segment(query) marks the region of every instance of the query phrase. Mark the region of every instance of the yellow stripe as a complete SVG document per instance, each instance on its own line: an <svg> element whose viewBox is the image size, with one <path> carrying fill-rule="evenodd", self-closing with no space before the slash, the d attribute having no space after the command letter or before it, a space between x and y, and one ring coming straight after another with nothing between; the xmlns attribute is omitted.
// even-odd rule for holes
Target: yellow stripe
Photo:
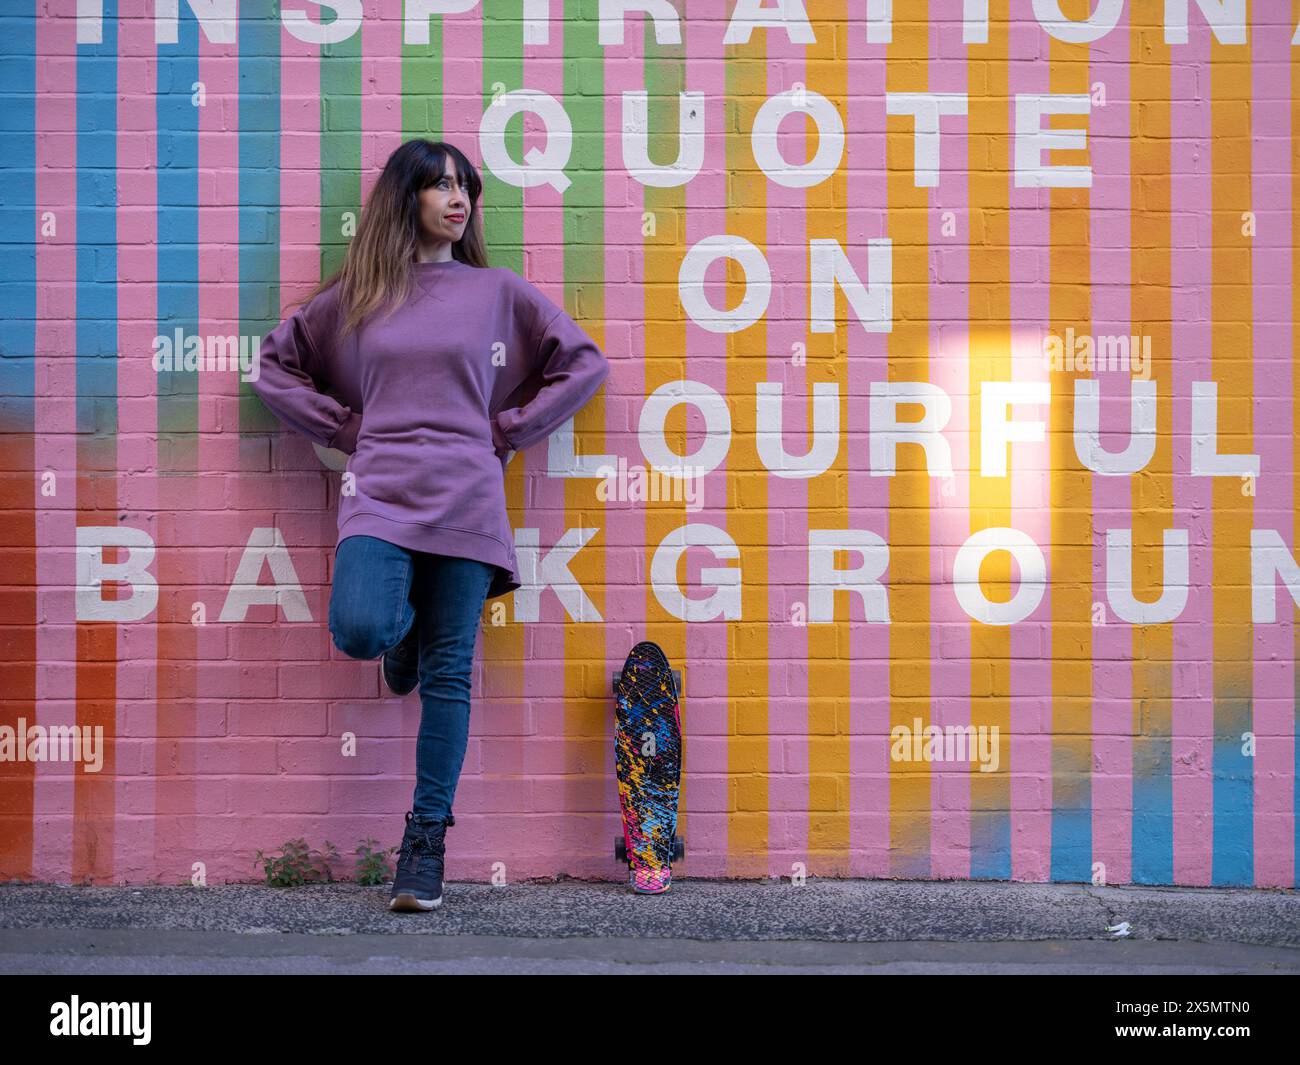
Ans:
<svg viewBox="0 0 1300 1065"><path fill-rule="evenodd" d="M899 448L895 476L890 479L889 573L890 629L890 725L911 728L917 718L925 729L930 723L930 666L931 658L930 563L930 479L920 447ZM929 380L928 259L929 189L916 187L914 167L915 123L911 117L892 115L887 116L887 145L889 232L893 242L894 322L887 344L889 381L925 381ZM890 871L899 876L928 876L930 861L931 778L928 762L890 761ZM928 5L909 12L909 21L896 20L887 50L887 92L923 92L928 90Z"/></svg>
<svg viewBox="0 0 1300 1065"><path fill-rule="evenodd" d="M1051 604L1053 775L1053 808L1070 821L1069 835L1078 838L1078 819L1090 814L1092 655L1091 611L1093 606L1091 473L1080 465L1073 443L1074 380L1088 375L1072 368L1052 375L1053 399L1049 421L1051 465L1051 546L1048 567ZM1051 230L1049 318L1052 330L1061 337L1070 326L1078 334L1092 335L1090 296L1090 190L1086 188L1054 188L1050 190ZM1090 47L1050 39L1049 91L1053 94L1088 94ZM1089 165L1087 150L1045 151L1044 160L1055 165ZM1062 115L1044 119L1049 128L1087 128L1086 115ZM1061 7L1067 18L1083 20L1089 16L1090 0L1070 0Z"/></svg>
<svg viewBox="0 0 1300 1065"><path fill-rule="evenodd" d="M986 478L979 474L983 427L980 407L983 382L1012 380L1011 345L1010 160L1008 39L1004 12L990 10L988 43L968 45L969 109L970 306L969 379L970 532L1012 525L1010 510L1014 449L1010 449L1007 478ZM1005 817L1010 808L1010 628L971 621L971 725L999 729L998 772L984 774L973 760L970 775L973 844L979 848L981 812ZM983 593L994 601L1011 599L1011 556L997 551L980 567ZM977 850L971 854L974 864L982 857Z"/></svg>
<svg viewBox="0 0 1300 1065"><path fill-rule="evenodd" d="M1210 54L1212 221L1211 315L1212 377L1218 384L1218 450L1222 453L1243 453L1252 451L1253 331L1251 237L1243 233L1243 214L1251 211L1251 67L1249 46L1219 44L1211 34ZM1253 511L1253 486L1239 477L1213 477L1212 575L1215 724L1250 728L1249 702L1252 689L1252 640L1249 545Z"/></svg>

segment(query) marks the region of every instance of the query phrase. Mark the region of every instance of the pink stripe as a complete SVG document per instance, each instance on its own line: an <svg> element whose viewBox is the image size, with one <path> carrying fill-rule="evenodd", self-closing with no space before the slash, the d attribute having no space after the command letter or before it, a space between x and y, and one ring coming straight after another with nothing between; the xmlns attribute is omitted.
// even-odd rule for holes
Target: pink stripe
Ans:
<svg viewBox="0 0 1300 1065"><path fill-rule="evenodd" d="M154 808L159 819L155 834L155 861L159 868L188 867L194 860L206 861L213 876L224 872L202 845L195 793L204 730L198 709L200 656L196 626L189 625L191 605L206 591L197 586L197 569L190 552L176 551L174 545L201 543L200 536L213 537L216 543L224 542L230 527L213 521L210 494L196 505L192 497L205 479L202 461L188 442L159 448L157 489L155 521L160 548L154 569L160 586L157 607L159 659L153 665L158 708L155 718L156 744L153 751ZM203 327L182 314L175 320L157 324L160 330L189 332ZM170 236L165 230L168 207L156 203L160 243L166 245ZM164 91L160 48L155 47L155 93ZM170 385L185 375L161 374L155 384L155 396L161 393L164 380ZM189 132L174 127L167 138L174 145ZM200 410L205 374L199 372L195 386ZM201 175L195 182L195 195L201 197L206 179ZM172 276L162 280L186 285L190 279Z"/></svg>
<svg viewBox="0 0 1300 1065"><path fill-rule="evenodd" d="M415 771L415 751L421 712L418 692L408 699L385 699L382 707L348 703L331 712L347 721L328 728L334 735L347 728L363 735L391 737L383 763L382 783L368 789L364 780L347 781L357 789L358 802L341 801L338 791L324 791L320 807L334 814L358 819L355 837L372 836L385 840L395 837L404 812L412 807ZM362 205L367 202L389 156L402 143L403 89L402 8L400 0L382 0L373 14L367 11L361 35L361 105L360 184ZM462 783L476 776L480 741L473 736L479 714L470 712L471 737L467 745ZM445 872L450 876L474 875L462 863L468 847L449 850ZM472 708L478 708L481 685L481 665L477 663L471 681ZM375 675L373 662L353 662L357 675L367 681ZM328 617L330 587L327 583L321 602L322 615ZM346 658L332 644L332 636L321 633L332 656ZM468 789L458 786L454 812L459 812ZM326 533L330 545L338 543L336 526ZM486 642L480 636L480 657ZM328 789L328 777L321 780Z"/></svg>
<svg viewBox="0 0 1300 1065"><path fill-rule="evenodd" d="M693 876L731 876L728 812L731 808L729 762L731 743L728 709L729 621L723 620L685 626L687 682L683 711L686 737L686 793L690 798L688 868ZM704 96L705 143L702 167L683 189L685 240L681 255L700 240L727 230L725 209L735 206L728 199L726 144L727 117L723 102L726 97L727 50L722 43L730 6L717 0L690 6L690 21L682 19L686 89ZM685 377L727 395L727 336L705 331L687 318L684 325ZM728 468L736 453L734 445L727 459L698 483L700 510L683 515L683 524L709 524L727 530L730 513L727 498ZM772 872L789 872L788 853L775 854L786 823L769 808L767 860ZM769 741L771 773L781 772L779 746ZM644 315L655 315L659 295L647 293ZM692 560L685 568L687 584L698 579L699 564ZM688 437L688 456L704 444L698 431ZM633 419L640 410L639 389L631 389L635 410L629 413ZM628 21L627 32L641 35L640 23ZM720 265L710 270L710 279L719 277ZM691 414L690 424L700 425L699 414ZM754 865L764 861L763 854L752 855ZM697 548L689 556L704 554Z"/></svg>
<svg viewBox="0 0 1300 1065"><path fill-rule="evenodd" d="M148 358L157 328L157 211L156 46L153 39L152 6L143 0L131 0L123 6L117 26L119 35L117 175L118 297L120 350L130 356L119 361L119 417L117 455L120 470L147 471L149 475L125 478L119 503L123 525L149 531L159 549L166 547L154 523L159 504L157 413L159 378ZM117 792L114 879L133 881L153 877L158 869L157 817L171 812L159 803L153 770L161 717L156 681L159 652L158 612L147 625L124 625L119 630Z"/></svg>
<svg viewBox="0 0 1300 1065"><path fill-rule="evenodd" d="M196 477L162 476L158 474L165 463L170 475L183 470L184 452L173 447L166 452L155 446L153 492L146 501L154 508L149 528L159 549L153 570L158 576L160 586L155 618L158 627L154 635L158 656L148 682L156 696L153 716L142 758L142 770L151 777L153 813L155 817L152 860L154 869L170 869L200 857L196 845L192 778L195 772L198 725L193 709L197 652L193 635L185 632L179 620L200 592L185 580L187 562L166 549L171 545L189 542L199 527L211 525L203 518L192 518L187 497ZM148 86L146 100L155 106L159 85L159 49L149 38L134 37L132 52L147 63L147 71L141 68L141 90ZM141 206L154 209L154 241L163 241L164 210L154 201ZM159 299L156 288L148 296L155 316L149 321L150 332L175 326L157 322ZM155 419L162 377L156 374L150 391ZM157 107L141 119L157 136ZM156 276L157 243L153 244L154 267L146 277ZM151 160L140 160L157 166L157 146ZM142 9L140 25L149 25ZM132 640L133 633L126 633L119 639ZM156 193L156 177L148 186ZM201 855L211 864L212 855ZM214 876L225 870L211 869Z"/></svg>
<svg viewBox="0 0 1300 1065"><path fill-rule="evenodd" d="M951 481L936 477L931 479L931 647L932 723L938 727L988 724L972 718L972 653L971 622L953 594L952 571L955 552L970 532L970 458L969 351L971 206L969 196L969 117L944 115L940 122L941 156L939 185L930 192L929 228L931 289L929 380L943 390L952 401L952 416L942 434L951 446L953 469ZM972 764L936 762L931 765L932 811L930 876L941 879L969 877L970 861ZM929 25L930 53L929 89L934 93L968 93L967 47L961 42L961 22L931 18ZM956 236L944 235L945 214L955 218Z"/></svg>
<svg viewBox="0 0 1300 1065"><path fill-rule="evenodd" d="M1010 450L1009 469L1013 471L1011 526L1027 534L1039 546L1046 560L1049 585L1036 611L1024 621L1012 627L1011 638L1011 812L1011 873L1013 880L1044 881L1050 879L1052 812L1052 746L1051 497L1052 441L1047 433L1043 443L1018 443ZM1050 380L1041 357L1043 335L1052 327L1050 307L1051 222L1050 190L1016 186L1014 169L1009 175L1012 379L1018 381ZM1048 93L1050 80L1049 43L1035 19L1030 0L1012 0L1009 47L1008 152L1014 151L1015 96ZM1039 407L1017 417L1050 419L1049 408ZM978 469L979 455L971 457ZM1000 30L991 24L990 34Z"/></svg>
<svg viewBox="0 0 1300 1065"><path fill-rule="evenodd" d="M1206 97L1211 33L1202 27L1188 33L1188 43L1174 48L1171 69L1171 134L1172 258L1171 267L1174 392L1172 399L1174 438L1186 445L1173 447L1175 521L1189 533L1189 593L1186 607L1174 624L1172 694L1176 710L1173 716L1174 883L1208 885L1212 868L1213 781L1212 776L1213 693L1212 684L1213 637L1212 538L1212 478L1191 475L1191 384L1197 380L1212 380L1210 303L1212 287L1211 101Z"/></svg>
<svg viewBox="0 0 1300 1065"><path fill-rule="evenodd" d="M850 767L850 876L878 877L891 875L890 775L889 744L890 710L890 630L887 624L866 624L861 597L849 597L850 714L851 726ZM888 238L888 185L885 167L887 145L885 104L887 44L868 44L862 22L845 23L851 91L846 101L846 252L865 284L870 281L867 240ZM865 331L847 307L842 293L836 293L838 313L848 313L846 374L849 397L844 439L848 448L847 496L851 527L869 530L890 544L889 479L871 475L868 442L868 400L872 382L888 380L888 333ZM888 590L893 568L892 563L880 579Z"/></svg>
<svg viewBox="0 0 1300 1065"><path fill-rule="evenodd" d="M481 635L471 693L473 707L466 755L454 802L457 821L465 829L459 854L448 850L447 875L474 878L487 863L512 852L512 843L518 836L520 824L480 815L503 809L539 812L559 808L549 796L555 781L550 773L566 771L567 761L558 764L537 749L537 736L565 736L562 718L548 717L528 695L552 691L557 670L562 679L564 654L550 630L535 623L524 636L525 653L517 669L512 656L503 663L509 682L487 679L501 651L494 647L490 630ZM479 170L487 185L491 177L484 173L478 133L485 106L483 25L480 19L453 15L436 17L441 27L442 130L428 137L455 145ZM402 774L414 774L417 706L403 746ZM515 634L524 604L522 591L498 603L507 608L510 627L503 635ZM514 526L521 560L528 553L528 529L534 525L531 512L525 508L522 524ZM531 875L541 871L523 863L510 868L511 878ZM406 93L424 93L432 90L407 84ZM490 193L485 191L479 205L481 210L490 203ZM527 461L524 455L514 458L510 471ZM568 854L575 849L567 842L554 844ZM435 23L431 18L430 43L435 40ZM485 229L485 238L490 247L494 234ZM526 58L533 54L531 46L524 45Z"/></svg>
<svg viewBox="0 0 1300 1065"><path fill-rule="evenodd" d="M237 245L239 210L238 96L238 44L211 43L203 32L198 33L199 77L206 87L208 105L198 109L198 226L198 328L201 336L237 336L240 332ZM228 478L207 476L207 471L239 469L240 441L238 434L224 431L223 425L233 423L239 395L239 374L227 371L198 373L198 474L193 480L191 505L213 519L212 529L229 530L230 534L210 543L243 543L243 515L228 514ZM240 680L227 659L227 636L224 625L194 625L194 717L197 737L221 737L227 733L226 694ZM193 812L193 843L197 855L210 863L224 844L220 814L236 806L231 780L226 774L197 771L193 780L179 783ZM214 609L228 594L227 575L200 565L201 553L176 552L199 599ZM307 783L306 790L324 790L328 785ZM125 480L124 491L130 491L130 479ZM215 106L219 100L232 106Z"/></svg>
<svg viewBox="0 0 1300 1065"><path fill-rule="evenodd" d="M1290 25L1280 12L1258 3L1251 8L1252 86L1252 207L1257 216L1257 232L1252 244L1254 369L1253 448L1261 459L1252 527L1276 530L1293 551L1294 521L1292 430L1292 276L1291 65ZM1253 728L1257 738L1254 780L1254 833L1255 885L1263 887L1292 887L1295 881L1294 780L1295 756L1293 608L1285 591L1278 591L1277 624L1257 626L1254 639Z"/></svg>
<svg viewBox="0 0 1300 1065"><path fill-rule="evenodd" d="M35 176L36 204L51 206L58 235L41 236L44 208L34 220L36 281L34 440L34 469L56 473L57 496L35 492L37 543L62 545L62 550L37 551L37 618L75 618L76 559L70 548L76 543L77 490L76 417L76 323L66 313L75 303L77 231L76 149L77 145L75 62L75 5L72 0L59 0L57 16L36 18ZM70 876L72 860L74 762L45 761L34 764L32 876L41 881ZM76 722L76 685L77 635L75 625L37 625L36 722L42 727Z"/></svg>
<svg viewBox="0 0 1300 1065"><path fill-rule="evenodd" d="M606 332L604 350L612 367L605 386L605 461L616 467L621 459L631 466L638 462L632 410L645 385L646 320L651 311L644 286L645 254L640 219L645 208L645 188L620 166L608 165L603 172L606 209L604 257ZM647 544L646 508L615 498L603 503L605 558L605 618L620 623L604 625L605 661L610 664L599 680L604 694L608 676L620 669L632 645L645 637L643 625L625 623L646 614L648 591L643 581L625 580L626 575L646 572L646 552L638 545ZM690 699L693 687L684 693L680 704L684 758L679 806L679 834L691 833L692 851L683 867L695 873L708 858L694 855L725 848L725 824L720 827L710 799L714 779L726 781L723 773L711 778L700 769L700 745L709 743L710 736L696 734L697 723L708 713L708 703ZM623 43L604 48L604 129L610 132L623 129L622 93L645 90L644 34L625 31ZM612 840L623 832L612 741L603 750L604 782L602 808L606 813L600 838ZM694 663L683 661L684 677L695 680ZM716 835L712 847L703 835L711 830ZM612 710L604 725L612 731ZM611 132L609 144L619 142Z"/></svg>
<svg viewBox="0 0 1300 1065"><path fill-rule="evenodd" d="M564 626L580 620L590 623L596 612L582 613L579 603L591 597L588 583L580 575L597 545L593 543L575 556L575 588L562 599L555 589L543 589L532 628L536 639L546 632L547 649L524 659L525 690L534 700L534 721L543 735L563 737L570 742L565 761L565 774L577 774L579 766L566 695L566 662L585 657L580 645L570 643ZM566 300L566 266L581 276L583 256L577 249L571 261L565 243L566 193L548 184L523 188L523 275L559 306L563 307L600 342L602 322L585 320L587 314L598 307L598 293L583 285L577 303ZM539 563L554 546L577 533L579 522L570 523L566 507L569 479L549 473L549 453L558 441L554 437L521 454L514 462L523 465L525 481L525 524L537 537ZM564 105L566 87L577 90L576 73L564 63L568 22L552 19L546 44L525 44L521 84ZM531 804L522 808L536 811L589 810L592 798L579 797L579 789L606 790L606 784L566 775L565 779L543 778L532 781ZM590 828L582 817L559 817L551 831L563 854L581 853L590 836ZM541 116L524 112L521 160L534 149L545 150L548 134ZM567 190L570 197L579 190L575 184ZM599 646L593 631L589 647ZM607 873L610 867L601 861L598 868ZM564 107L572 120L576 110ZM572 180L573 165L566 170Z"/></svg>
<svg viewBox="0 0 1300 1065"><path fill-rule="evenodd" d="M379 9L366 14L361 40L361 194L363 204L378 178L389 155L402 143L403 87L402 83L403 15L401 0L380 0L373 6Z"/></svg>
<svg viewBox="0 0 1300 1065"><path fill-rule="evenodd" d="M1093 858L1105 864L1107 883L1131 882L1132 857L1133 725L1137 711L1132 697L1135 626L1119 619L1106 599L1106 529L1134 529L1131 478L1091 474L1095 529L1092 572L1093 602L1104 602L1106 624L1092 628L1093 755L1092 802ZM1091 46L1088 84L1103 83L1108 105L1092 107L1086 123L1092 186L1089 192L1092 335L1130 335L1132 326L1130 152L1132 148L1129 63L1130 37L1127 7L1119 24ZM1098 365L1095 376L1101 395L1100 429L1102 445L1109 451L1122 450L1130 442L1132 373L1111 372ZM1153 545L1138 542L1135 531L1133 557L1139 559L1161 556L1163 541L1158 533ZM1072 396L1060 395L1054 401L1073 409Z"/></svg>
<svg viewBox="0 0 1300 1065"><path fill-rule="evenodd" d="M766 474L769 543L779 546L768 551L768 658L769 752L773 762L768 797L774 840L809 862L810 821L827 813L812 806L810 746L814 696L824 703L831 692L809 693L809 626L791 624L792 605L808 599L809 480ZM767 196L766 256L772 280L769 303L761 326L766 332L765 380L783 388L780 446L798 454L809 446L810 375L807 367L792 366L789 354L796 343L807 343L808 275L807 191L802 188L789 188L771 180L763 182ZM787 33L770 31L765 34L767 80L766 91L769 100L807 80L805 46L790 43ZM782 122L776 137L779 156L787 166L798 166L815 146L809 118L793 114ZM757 396L753 385L747 382L742 390L732 386L724 391L753 412ZM791 873L789 863L775 872ZM759 433L771 427L758 425Z"/></svg>

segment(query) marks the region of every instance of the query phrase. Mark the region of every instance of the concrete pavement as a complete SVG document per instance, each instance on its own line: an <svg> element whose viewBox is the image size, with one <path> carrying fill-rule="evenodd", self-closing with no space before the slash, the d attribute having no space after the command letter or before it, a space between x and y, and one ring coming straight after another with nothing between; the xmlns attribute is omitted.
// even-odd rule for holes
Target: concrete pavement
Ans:
<svg viewBox="0 0 1300 1065"><path fill-rule="evenodd" d="M427 914L392 914L386 910L387 888L341 883L275 889L261 885L82 887L10 883L0 885L0 970L7 973L380 972L876 972L1300 973L1300 894L1294 891L1190 888L1099 888L1086 885L872 880L726 881L684 879L662 897L631 896L620 883L571 881L514 884L450 883L441 909Z"/></svg>

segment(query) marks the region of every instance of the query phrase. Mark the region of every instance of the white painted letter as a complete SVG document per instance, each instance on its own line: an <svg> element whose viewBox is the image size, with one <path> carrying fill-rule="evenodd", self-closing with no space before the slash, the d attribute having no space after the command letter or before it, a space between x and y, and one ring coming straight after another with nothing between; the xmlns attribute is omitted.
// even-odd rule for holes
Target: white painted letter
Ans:
<svg viewBox="0 0 1300 1065"><path fill-rule="evenodd" d="M1046 582L1046 565L1041 550L1027 534L1011 528L989 528L975 533L959 548L954 564L954 590L959 603L970 617L985 624L1008 625L1024 620L1036 609L1043 595ZM1011 599L1005 602L992 602L985 597L979 582L980 567L985 557L997 549L1011 552L1019 568L1020 583Z"/></svg>
<svg viewBox="0 0 1300 1065"><path fill-rule="evenodd" d="M1137 600L1133 594L1132 567L1132 529L1106 529L1107 600L1121 620L1134 624L1163 624L1172 621L1180 615L1187 601L1189 566L1187 529L1163 529L1163 588L1159 599L1154 604Z"/></svg>
<svg viewBox="0 0 1300 1065"><path fill-rule="evenodd" d="M952 477L953 473L951 447L941 434L951 418L953 401L944 390L928 382L898 382L872 381L871 386L869 416L870 463L872 476L894 476L896 472L896 454L899 443L915 443L921 446L925 454L927 471L931 477ZM897 415L900 404L919 404L925 409L920 421L899 422Z"/></svg>
<svg viewBox="0 0 1300 1065"><path fill-rule="evenodd" d="M1089 114L1091 98L1088 94L1058 95L1016 94L1015 187L1091 187L1092 182L1090 165L1053 165L1043 161L1042 153L1050 149L1085 149L1087 133L1085 129L1052 129L1043 127L1042 119L1045 114Z"/></svg>
<svg viewBox="0 0 1300 1065"><path fill-rule="evenodd" d="M914 148L914 186L919 187L937 187L941 168L940 151L940 114L966 115L968 106L967 97L964 93L898 92L886 94L886 113L893 115L913 115L915 119Z"/></svg>
<svg viewBox="0 0 1300 1065"><path fill-rule="evenodd" d="M1100 436L1100 382L1095 379L1075 379L1074 441L1081 465L1099 474L1128 476L1147 466L1156 448L1157 406L1157 385L1155 381L1132 380L1130 384L1130 437L1124 450L1116 455L1104 450Z"/></svg>
<svg viewBox="0 0 1300 1065"><path fill-rule="evenodd" d="M985 477L1002 477L1007 475L1007 445L1012 441L1039 442L1045 439L1046 423L1040 420L1025 422L1008 422L1007 407L1013 404L1029 404L1050 405L1050 383L1044 382L985 381L981 388L981 475Z"/></svg>

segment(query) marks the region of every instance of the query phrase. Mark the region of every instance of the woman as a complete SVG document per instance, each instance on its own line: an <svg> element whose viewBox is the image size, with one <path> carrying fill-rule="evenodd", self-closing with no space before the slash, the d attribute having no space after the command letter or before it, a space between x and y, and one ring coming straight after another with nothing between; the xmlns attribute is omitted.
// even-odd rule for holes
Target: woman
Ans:
<svg viewBox="0 0 1300 1065"><path fill-rule="evenodd" d="M453 825L452 804L467 745L473 657L484 601L521 587L504 492L504 469L512 454L550 435L590 399L610 372L605 356L565 311L509 269L488 267L482 238L479 173L452 144L415 139L394 150L363 209L358 229L338 272L315 288L302 306L264 338L254 390L282 421L317 443L349 455L340 495L329 628L336 646L351 658L379 659L382 682L398 696L419 688L422 708L416 758L416 783L390 899L390 910L419 912L441 905L446 827Z"/></svg>

